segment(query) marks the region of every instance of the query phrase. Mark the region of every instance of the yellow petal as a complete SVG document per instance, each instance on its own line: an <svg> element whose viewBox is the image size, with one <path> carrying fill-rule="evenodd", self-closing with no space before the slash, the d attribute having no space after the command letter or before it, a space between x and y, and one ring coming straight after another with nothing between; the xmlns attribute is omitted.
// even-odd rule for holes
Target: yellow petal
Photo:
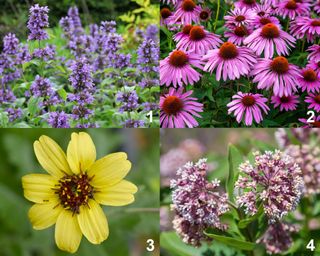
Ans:
<svg viewBox="0 0 320 256"><path fill-rule="evenodd" d="M129 204L133 202L134 198L133 194L137 192L137 187L132 183L128 181L124 180L123 180L118 183L110 187L99 188L99 191L95 193L94 197L97 202L101 204L115 206L121 206Z"/></svg>
<svg viewBox="0 0 320 256"><path fill-rule="evenodd" d="M78 214L78 219L80 227L81 230L84 235L91 243L95 244L99 244L103 241L107 239L109 232L107 220L102 209L98 203L93 200L90 200L88 206L81 206L80 209L80 214Z"/></svg>
<svg viewBox="0 0 320 256"><path fill-rule="evenodd" d="M65 154L58 144L49 137L42 135L39 140L34 142L34 150L37 158L42 167L50 174L58 178L59 178L65 175L65 173L71 174L71 172Z"/></svg>
<svg viewBox="0 0 320 256"><path fill-rule="evenodd" d="M30 174L22 177L22 184L24 191L24 196L29 200L36 203L47 203L56 200L57 196L54 192L53 188L55 188L55 185L59 183L58 182L53 176L45 174Z"/></svg>
<svg viewBox="0 0 320 256"><path fill-rule="evenodd" d="M122 153L116 153L108 155L100 159L94 163L88 172L89 176L93 177L91 182L93 186L98 187L110 186L115 184L121 181L127 174L131 168L131 163L127 160L127 154L120 152Z"/></svg>
<svg viewBox="0 0 320 256"><path fill-rule="evenodd" d="M57 220L57 222L55 228L55 240L57 245L59 249L72 253L76 252L79 246L81 241L82 235L78 222L76 215L72 215L74 214L70 211L68 210L63 210L60 214Z"/></svg>
<svg viewBox="0 0 320 256"><path fill-rule="evenodd" d="M41 230L49 227L56 223L57 219L59 215L63 209L60 205L58 201L58 200L49 203L41 204L34 204L30 209L28 215L34 229L39 230Z"/></svg>
<svg viewBox="0 0 320 256"><path fill-rule="evenodd" d="M78 133L80 134L74 133L73 132L71 136L71 140L69 143L67 151L67 156L68 162L73 173L77 174L81 171L86 172L84 171L90 170L89 169L95 161L96 159L96 151L95 146L89 134L82 132Z"/></svg>

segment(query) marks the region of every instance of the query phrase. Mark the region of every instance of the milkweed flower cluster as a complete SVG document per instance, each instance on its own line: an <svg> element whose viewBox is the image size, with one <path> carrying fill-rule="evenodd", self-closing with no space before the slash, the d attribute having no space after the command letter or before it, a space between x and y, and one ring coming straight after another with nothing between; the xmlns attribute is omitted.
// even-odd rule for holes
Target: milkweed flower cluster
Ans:
<svg viewBox="0 0 320 256"><path fill-rule="evenodd" d="M301 113L297 111L300 104L306 105L318 113L320 109L317 96L320 92L320 52L317 40L320 34L320 19L318 15L319 9L317 4L313 4L309 1L293 1L289 0L281 1L235 1L234 7L225 14L223 27L216 28L220 26L221 6L197 0L181 0L179 1L165 1L160 13L161 17L161 24L166 32L164 36L169 42L163 46L173 45L171 49L161 49L164 57L160 62L160 84L164 93L167 91L164 87L182 87L191 90L193 86L203 91L212 86L212 90L219 91L219 96L208 96L209 100L204 111L212 111L221 122L226 122L224 116L220 118L218 114L227 109L228 115L234 114L237 123L247 126L263 123L264 119L269 117L273 105L276 111L283 112L295 111L295 118L298 123ZM243 106L243 104L235 104L234 99L240 95L258 95L264 102L263 113L260 106L256 105ZM224 103L231 95L232 99L230 104L233 108L217 105L220 95L224 96ZM310 52L306 62L297 61L299 55L299 49L302 53L306 50ZM231 4L221 3L223 9L230 8ZM172 40L167 36L172 34ZM206 126L209 120L204 120ZM256 118L251 118L254 113ZM214 8L210 9L211 4Z"/></svg>
<svg viewBox="0 0 320 256"><path fill-rule="evenodd" d="M257 240L257 243L262 243L265 245L267 253L270 254L278 254L287 251L292 246L293 242L292 237L291 239L291 234L296 233L300 230L297 226L290 224L278 222L270 224L268 228L261 238Z"/></svg>
<svg viewBox="0 0 320 256"><path fill-rule="evenodd" d="M201 159L195 163L189 162L177 171L177 178L172 180L171 181L173 209L176 214L173 224L177 232L182 238L184 242L198 247L201 243L201 240L205 240L207 239L203 232L206 228L210 227L217 228L222 230L226 230L226 224L221 223L220 216L228 211L229 207L227 203L227 194L225 193L219 192L220 181L216 179L210 182L206 181L206 174L208 170L206 159Z"/></svg>
<svg viewBox="0 0 320 256"><path fill-rule="evenodd" d="M304 183L301 175L301 170L299 166L291 156L278 150L273 151L267 151L262 154L259 152L254 153L255 161L252 165L249 161L243 163L239 166L240 174L235 186L240 190L240 194L237 198L236 201L239 206L244 208L246 213L250 215L257 213L258 208L258 204L262 204L265 213L271 223L280 220L287 214L295 209L304 190Z"/></svg>
<svg viewBox="0 0 320 256"><path fill-rule="evenodd" d="M134 27L125 34L118 33L116 21L102 21L98 24L84 24L81 20L79 10L76 6L70 7L66 16L61 19L59 23L62 30L62 36L59 30L50 30L49 25L49 7L36 4L30 8L27 26L29 30L28 41L38 41L21 44L17 36L12 33L7 34L3 39L3 49L0 55L0 109L7 117L8 122L4 126L17 125L20 121L25 126L37 126L62 128L67 127L96 127L100 126L131 127L155 127L159 122L159 94L159 46L158 25L150 24L149 20L139 28L139 36L134 35ZM134 93L134 107L128 108L129 103L117 97L118 92L122 91ZM21 114L18 119L8 109L19 109ZM57 38L61 37L62 44L52 44L53 39L52 34ZM152 111L152 123L148 114ZM36 109L31 108L35 103Z"/></svg>
<svg viewBox="0 0 320 256"><path fill-rule="evenodd" d="M285 153L291 156L300 167L302 171L303 178L305 186L304 194L307 196L314 194L320 194L320 147L313 147L306 144L301 146L295 145L291 145L286 148Z"/></svg>

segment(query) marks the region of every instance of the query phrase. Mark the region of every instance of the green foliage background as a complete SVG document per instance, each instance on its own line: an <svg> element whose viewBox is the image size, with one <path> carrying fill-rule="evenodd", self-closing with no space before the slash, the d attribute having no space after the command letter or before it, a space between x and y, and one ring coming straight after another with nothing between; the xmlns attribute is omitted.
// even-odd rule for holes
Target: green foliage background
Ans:
<svg viewBox="0 0 320 256"><path fill-rule="evenodd" d="M157 210L159 206L159 165L154 163L159 163L159 140L158 129L91 129L86 130L91 136L96 146L97 152L97 159L110 153L122 151L127 152L129 160L133 163L127 178L138 186L139 190L135 196L135 203L122 207L113 207L103 206L106 215L109 223L110 234L108 239L99 245L90 244L83 236L78 252L72 255L83 256L92 255L97 256L158 255L159 223L159 215ZM1 129L0 136L0 246L0 256L62 256L70 254L60 251L56 246L54 240L54 227L40 231L33 230L27 215L32 203L23 197L21 181L21 176L32 173L46 173L37 162L33 149L33 142L42 135L46 135L54 139L65 151L72 132L81 130L65 129ZM155 239L155 251L151 253L146 251L146 239Z"/></svg>
<svg viewBox="0 0 320 256"><path fill-rule="evenodd" d="M78 5L81 19L87 25L91 23L96 23L108 19L115 19L120 15L126 12L131 11L139 7L139 3L147 2L149 0L138 0L134 1L130 0L40 0L36 1L32 0L0 0L0 39L7 33L10 32L16 33L19 38L23 37L26 38L27 34L26 22L28 18L28 10L31 5L38 2L41 5L47 5L51 11L49 13L50 17L49 21L50 23L50 28L56 26L61 18L67 15L67 11L70 6ZM150 3L160 3L156 0L151 0Z"/></svg>

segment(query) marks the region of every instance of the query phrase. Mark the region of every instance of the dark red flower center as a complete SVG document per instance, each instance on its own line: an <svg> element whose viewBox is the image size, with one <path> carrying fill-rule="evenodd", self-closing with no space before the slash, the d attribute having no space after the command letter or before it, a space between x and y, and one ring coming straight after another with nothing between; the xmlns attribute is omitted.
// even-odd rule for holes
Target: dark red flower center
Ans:
<svg viewBox="0 0 320 256"><path fill-rule="evenodd" d="M169 60L170 64L176 67L182 67L186 65L188 61L188 57L183 51L177 50L170 55L170 56Z"/></svg>
<svg viewBox="0 0 320 256"><path fill-rule="evenodd" d="M244 21L246 19L245 16L241 15L237 16L235 19L235 21L240 22Z"/></svg>
<svg viewBox="0 0 320 256"><path fill-rule="evenodd" d="M163 111L168 115L175 115L180 112L183 108L183 102L179 97L175 96L167 96L164 101L162 107Z"/></svg>
<svg viewBox="0 0 320 256"><path fill-rule="evenodd" d="M308 69L304 71L302 75L303 75L304 80L309 81L307 82L312 82L316 81L317 77L317 75L315 71L311 69Z"/></svg>
<svg viewBox="0 0 320 256"><path fill-rule="evenodd" d="M281 103L286 103L290 102L290 97L288 97L284 96L280 98Z"/></svg>
<svg viewBox="0 0 320 256"><path fill-rule="evenodd" d="M297 3L302 3L302 0L293 0Z"/></svg>
<svg viewBox="0 0 320 256"><path fill-rule="evenodd" d="M244 0L243 2L246 4L251 5L256 3L256 1L254 0Z"/></svg>
<svg viewBox="0 0 320 256"><path fill-rule="evenodd" d="M182 32L187 35L189 35L190 32L193 26L194 25L187 25L183 27Z"/></svg>
<svg viewBox="0 0 320 256"><path fill-rule="evenodd" d="M258 13L259 16L264 16L266 13L263 11L259 12Z"/></svg>
<svg viewBox="0 0 320 256"><path fill-rule="evenodd" d="M206 35L204 29L200 26L193 26L193 27L190 31L190 35L189 33L190 39L191 39L195 41L197 41L201 40L206 37Z"/></svg>
<svg viewBox="0 0 320 256"><path fill-rule="evenodd" d="M187 12L192 12L196 6L195 2L192 0L184 0L182 4L182 9Z"/></svg>
<svg viewBox="0 0 320 256"><path fill-rule="evenodd" d="M289 68L289 64L288 60L284 57L280 57L282 56L274 58L272 62L271 63L271 69L275 72L279 74L283 74L287 72L288 72Z"/></svg>
<svg viewBox="0 0 320 256"><path fill-rule="evenodd" d="M166 8L162 8L160 12L161 13L161 17L164 19L165 19L171 16L172 13L171 13L170 9Z"/></svg>
<svg viewBox="0 0 320 256"><path fill-rule="evenodd" d="M261 18L260 21L261 24L264 25L271 23L271 20L268 18Z"/></svg>
<svg viewBox="0 0 320 256"><path fill-rule="evenodd" d="M267 23L269 24L264 25L261 32L261 35L266 38L278 38L280 34L280 32L277 26L272 23Z"/></svg>
<svg viewBox="0 0 320 256"><path fill-rule="evenodd" d="M320 128L320 121L316 121L312 123L310 123L312 127Z"/></svg>
<svg viewBox="0 0 320 256"><path fill-rule="evenodd" d="M247 35L248 33L247 29L243 26L238 26L240 27L236 27L234 31L235 35L240 36L238 37L243 37Z"/></svg>
<svg viewBox="0 0 320 256"><path fill-rule="evenodd" d="M296 1L292 0L290 0L290 2L289 0L285 6L285 8L292 10L295 10L297 7Z"/></svg>
<svg viewBox="0 0 320 256"><path fill-rule="evenodd" d="M316 27L320 26L320 20L318 19L316 19L312 21L311 24L312 26L316 26Z"/></svg>
<svg viewBox="0 0 320 256"><path fill-rule="evenodd" d="M205 10L202 10L200 14L200 18L203 20L207 20L209 16L209 12Z"/></svg>
<svg viewBox="0 0 320 256"><path fill-rule="evenodd" d="M317 65L320 69L320 60L317 64Z"/></svg>
<svg viewBox="0 0 320 256"><path fill-rule="evenodd" d="M229 42L224 42L226 43L223 43L219 50L219 55L224 59L232 59L238 56L238 52L237 48L233 43Z"/></svg>
<svg viewBox="0 0 320 256"><path fill-rule="evenodd" d="M92 199L94 194L94 190L90 183L91 177L90 179L87 174L82 173L78 175L67 175L60 179L59 182L54 189L60 200L61 205L66 209L71 211L75 214L79 214L80 210L80 206L88 204L89 199Z"/></svg>
<svg viewBox="0 0 320 256"><path fill-rule="evenodd" d="M247 95L243 97L241 101L244 106L248 107L253 106L256 102L256 101L254 97L250 95Z"/></svg>
<svg viewBox="0 0 320 256"><path fill-rule="evenodd" d="M314 101L318 104L320 104L320 94L318 95L315 97L314 96Z"/></svg>

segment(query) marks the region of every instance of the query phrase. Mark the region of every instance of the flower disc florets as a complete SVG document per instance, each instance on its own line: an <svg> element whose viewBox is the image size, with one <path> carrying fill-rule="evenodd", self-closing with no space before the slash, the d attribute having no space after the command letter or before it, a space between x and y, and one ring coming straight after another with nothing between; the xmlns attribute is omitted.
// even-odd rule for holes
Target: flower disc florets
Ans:
<svg viewBox="0 0 320 256"><path fill-rule="evenodd" d="M304 188L304 183L301 175L301 170L297 163L295 163L293 158L286 154L278 150L274 151L276 152L266 151L263 155L258 152L254 153L255 157L255 163L251 165L248 161L241 164L239 168L241 173L245 175L240 175L235 185L237 188L241 189L241 195L237 197L237 202L239 206L244 206L246 214L254 215L257 211L257 205L262 204L265 212L271 223L282 218L282 217L295 209L299 201Z"/></svg>

